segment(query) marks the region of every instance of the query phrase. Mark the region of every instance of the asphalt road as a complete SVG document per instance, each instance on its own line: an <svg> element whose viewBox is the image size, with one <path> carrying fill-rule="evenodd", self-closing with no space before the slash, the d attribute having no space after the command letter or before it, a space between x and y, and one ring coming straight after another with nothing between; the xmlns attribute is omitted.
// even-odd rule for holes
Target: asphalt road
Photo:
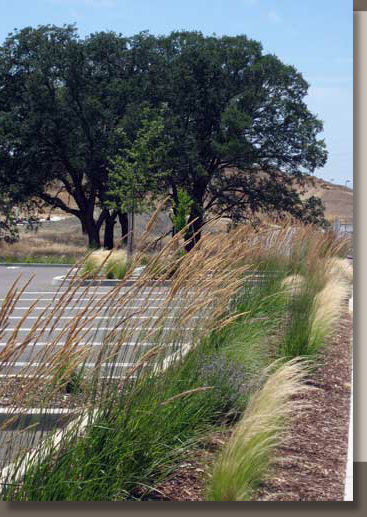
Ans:
<svg viewBox="0 0 367 517"><path fill-rule="evenodd" d="M0 354L6 350L12 340L15 346L22 345L15 361L8 362L0 359L0 379L19 374L32 374L40 363L44 364L46 376L48 371L47 362L52 360L52 354L64 346L67 339L65 329L71 326L77 315L86 310L82 317L88 319L82 338L77 342L79 347L88 347L87 366L93 369L101 348L109 333L114 332L120 328L126 328L131 323L134 330L130 332L128 341L122 343L121 353L115 360L119 366L114 368L114 375L121 377L128 368L135 364L138 356L144 353L154 344L148 339L142 339L142 333L146 332L151 316L156 317L165 301L168 293L168 287L149 288L148 300L144 291L125 304L123 311L119 311L118 317L111 315L111 311L123 301L127 288L121 290L111 306L103 306L103 300L98 316L91 314L91 307L96 300L101 300L114 287L100 286L86 292L84 287L80 287L64 307L61 314L48 322L45 330L37 338L37 333L32 336L32 328L39 318L48 318L67 288L52 284L53 277L66 274L70 267L0 265L0 307L4 304L9 289L20 276L18 287L20 291L31 278L31 281L19 298L7 321L6 327L0 325ZM40 432L31 433L9 430L2 432L0 443L0 463L6 464L11 461L19 446L33 439L37 442L41 436ZM172 311L164 323L161 334L173 335L177 327L175 312L188 302L180 293L170 303ZM184 327L187 332L187 341L190 340L193 318L180 327L180 335ZM6 436L14 438L13 451L7 458ZM167 337L167 356L175 351L175 343L170 343ZM102 374L109 375L111 363L103 363ZM0 422L7 418L5 408L2 412L0 407ZM135 345L139 339L139 346Z"/></svg>
<svg viewBox="0 0 367 517"><path fill-rule="evenodd" d="M144 291L118 311L118 316L111 315L123 298L127 288L121 290L115 302L115 307L101 304L98 314L90 308L96 300L100 300L113 288L109 286L99 286L88 292L81 286L60 313L51 313L67 288L52 285L52 278L66 273L70 267L0 266L0 306L4 303L9 288L20 275L19 290L33 276L32 280L20 297L8 320L6 328L0 329L0 354L12 340L17 345L27 342L17 356L16 361L8 362L4 361L0 362L0 376L18 374L27 368L26 373L30 374L43 362L45 366L53 359L46 350L56 350L65 345L69 332L65 330L71 327L77 315L81 316L78 329L82 329L77 346L88 348L86 367L93 367L103 344L106 340L113 341L111 334L115 336L122 332L126 338L115 361L114 374L122 375L125 370L133 365L136 358L146 352L147 348L154 344L147 338L143 338L148 332L153 321L159 317L159 313L168 293L168 287L157 287L149 290L149 299ZM174 335L177 325L177 310L186 303L179 293L172 302L172 308L162 327L162 332L167 338L167 347L174 346L168 339ZM191 332L198 316L194 316L179 328L187 333L186 342L190 339ZM34 325L40 325L40 321L48 321L42 332L34 331ZM107 375L112 363L102 363ZM139 347L135 346L139 340Z"/></svg>
<svg viewBox="0 0 367 517"><path fill-rule="evenodd" d="M56 276L64 275L70 268L70 265L64 266L21 266L14 264L15 265L8 264L10 265L0 265L0 298L4 298L9 288L18 277L21 275L20 286L24 286L27 281L34 275L33 279L27 290L42 292L48 289L52 284L52 279Z"/></svg>

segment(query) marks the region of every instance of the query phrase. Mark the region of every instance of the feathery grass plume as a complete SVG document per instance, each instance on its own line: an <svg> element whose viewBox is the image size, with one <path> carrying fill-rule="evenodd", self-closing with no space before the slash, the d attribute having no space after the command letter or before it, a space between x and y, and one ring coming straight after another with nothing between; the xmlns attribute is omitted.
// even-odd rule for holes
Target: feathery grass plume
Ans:
<svg viewBox="0 0 367 517"><path fill-rule="evenodd" d="M111 253L111 251L107 250L100 249L92 252L86 257L83 263L83 266L80 272L84 278L94 278L101 269L103 264Z"/></svg>
<svg viewBox="0 0 367 517"><path fill-rule="evenodd" d="M122 279L125 275L130 265L127 259L127 253L123 250L108 250L100 249L89 254L84 261L81 271L84 278L92 278L96 277L98 273L104 272L108 278L113 278Z"/></svg>
<svg viewBox="0 0 367 517"><path fill-rule="evenodd" d="M107 259L105 265L105 273L107 278L113 278L121 280L126 274L130 266L125 250L113 250L109 257Z"/></svg>
<svg viewBox="0 0 367 517"><path fill-rule="evenodd" d="M37 340L45 340L48 326L52 324L53 334L48 346L34 351L33 357L35 366L24 368L21 374L23 383L22 387L23 405L31 407L35 398L30 393L41 394L43 385L49 382L46 378L56 379L52 393L45 392L37 402L46 408L52 407L58 396L57 388L62 390L78 367L88 361L94 364L92 376L95 381L94 386L84 398L69 399L89 406L91 411L103 411L112 404L114 395L113 382L127 376L120 364L135 365L134 379L123 389L128 401L133 401L132 421L128 420L126 425L140 428L141 436L151 432L153 443L164 428L168 442L178 436L190 436L197 425L200 429L209 417L211 409L222 403L219 397L215 405L211 396L207 396L205 405L195 399L205 396L206 390L197 390L195 363L192 364L191 374L183 376L185 383L177 377L175 363L179 366L183 358L217 322L216 317L222 313L222 304L227 305L235 287L242 281L240 272L233 271L227 266L233 262L227 255L229 251L224 247L219 254L211 254L211 260L204 265L194 254L182 257L174 256L172 267L180 261L180 269L175 269L166 299L151 309L150 295L155 293L160 280L166 278L167 273L149 275L149 267L132 286L127 287L126 282L130 273L116 286L100 298L94 298L95 290L91 284L84 286L78 275L70 276L70 283L65 282L64 288L40 318L36 318L34 326ZM141 421L147 399L150 408L158 407L159 403L185 391L193 392L185 412L177 411L177 404L182 405L181 396L169 405L175 419L164 413L156 430L148 431L148 421ZM98 330L98 318L105 318L111 328L104 333L103 341L100 351L93 348L93 340ZM152 450L152 463L166 461L167 444L162 442L162 447L157 445ZM148 343L160 353L154 356L155 364L148 365L148 354L141 355ZM76 306L73 318L61 324L62 316L70 306ZM159 255L165 257L171 257L173 245L169 242ZM79 307L74 298L89 296L89 304ZM103 364L109 360L112 367L103 382ZM17 393L12 398L11 402L16 408L21 403ZM239 254L241 249L238 244L232 251L234 259ZM55 479L50 479L49 489L56 492ZM26 338L21 345L22 354L29 342ZM213 277L210 273L215 268L222 273ZM161 457L154 458L154 450L160 451ZM36 493L36 486L32 481L32 493ZM122 450L120 456L121 462L126 451ZM133 442L129 452L138 446ZM176 355L177 361L167 360ZM62 466L57 475L62 477ZM167 435L168 429L172 429L172 435ZM127 480L132 473L125 472ZM11 372L11 360L7 369ZM156 368L160 362L164 368ZM141 300L137 307L135 299ZM95 462L100 453L96 451ZM220 268L222 262L227 268ZM33 477L27 474L29 480Z"/></svg>
<svg viewBox="0 0 367 517"><path fill-rule="evenodd" d="M317 267L312 265L319 250L312 259L294 254L292 265L285 246L294 241L316 238L314 233L299 226L292 230L291 240L289 228L262 228L256 231L246 226L239 226L224 237L205 235L189 253L181 255L182 236L177 234L164 245L158 254L151 256L141 275L131 283L133 269L147 250L140 248L121 281L103 293L98 290L98 282L86 283L80 273L82 262L69 272L50 303L41 311L31 305L28 315L36 316L30 329L21 331L24 317L12 332L6 328L7 320L15 309L18 292L11 293L0 311L6 360L1 363L0 401L6 397L10 408L39 408L46 412L62 403L65 410L80 411L89 424L62 439L62 449L50 448L50 455L32 466L15 492L4 492L2 498L81 500L114 499L118 493L133 497L135 484L150 483L164 475L201 432L226 419L229 411L240 413L263 368L273 360L290 300L281 293L280 282L286 275L307 271L307 283ZM24 441L11 440L5 462L13 461L13 451L21 448L24 454L32 447L23 433ZM75 385L75 372L82 372L80 387L65 398L65 388ZM241 401L227 386L232 378L244 391ZM113 252L104 252L95 274L103 270ZM258 284L255 274L260 267L265 280ZM18 370L15 362L26 360L28 365ZM303 260L312 266L302 267L295 260ZM248 287L248 272L255 284ZM197 390L208 386L216 386L213 390ZM190 391L190 396L176 397Z"/></svg>
<svg viewBox="0 0 367 517"><path fill-rule="evenodd" d="M331 257L325 261L325 271L326 277L330 280L335 278L345 280L350 284L354 283L353 282L353 268L351 264L345 259L338 257Z"/></svg>
<svg viewBox="0 0 367 517"><path fill-rule="evenodd" d="M310 332L310 345L313 349L318 350L332 336L336 329L336 325L339 319L343 309L343 304L346 300L349 289L346 280L337 277L327 282L325 286L315 297L310 318L311 329Z"/></svg>
<svg viewBox="0 0 367 517"><path fill-rule="evenodd" d="M258 246L255 252L252 256L252 260L255 265L264 261L267 264L273 263L274 267L287 265L289 273L297 273L304 274L308 272L313 273L317 270L319 260L334 256L345 257L350 246L350 240L337 238L334 232L326 232L315 226L311 225L305 225L300 222L294 221L286 221L276 227L274 225L264 224L259 225L256 230L249 235L249 241L256 242Z"/></svg>
<svg viewBox="0 0 367 517"><path fill-rule="evenodd" d="M283 288L286 294L292 296L299 294L301 292L305 285L305 279L302 275L296 274L294 275L290 275L283 279L281 283L281 288Z"/></svg>
<svg viewBox="0 0 367 517"><path fill-rule="evenodd" d="M298 358L283 365L270 375L262 388L251 400L241 420L235 428L231 437L220 453L208 482L207 495L207 500L216 501L246 501L250 500L252 492L264 478L268 472L273 459L276 447L284 443L287 437L287 428L290 418L295 418L302 408L302 402L297 396L306 392L306 386L302 383L307 371L307 364Z"/></svg>

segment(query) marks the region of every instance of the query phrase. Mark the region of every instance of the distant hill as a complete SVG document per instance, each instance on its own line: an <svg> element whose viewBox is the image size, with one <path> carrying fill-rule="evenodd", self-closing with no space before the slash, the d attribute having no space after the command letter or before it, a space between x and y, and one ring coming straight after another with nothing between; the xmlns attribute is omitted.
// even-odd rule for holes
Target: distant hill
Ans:
<svg viewBox="0 0 367 517"><path fill-rule="evenodd" d="M353 220L353 189L340 185L334 184L325 180L313 177L315 185L313 186L308 186L307 193L302 197L308 197L312 195L319 197L322 199L325 205L325 215L327 219L331 221L337 217L344 219ZM61 193L60 196L66 204L75 209L76 206L72 198L65 193ZM55 209L51 211L53 215L67 215L59 209ZM171 223L167 215L164 219L168 219L167 220L165 225L168 229ZM146 220L150 216L143 216L142 220ZM55 189L51 194L56 194L57 190Z"/></svg>
<svg viewBox="0 0 367 517"><path fill-rule="evenodd" d="M307 193L304 197L308 197L312 195L316 196L322 199L325 205L325 216L329 221L333 220L337 217L344 219L353 220L353 189L345 186L332 183L322 179L315 178L315 186L308 186Z"/></svg>

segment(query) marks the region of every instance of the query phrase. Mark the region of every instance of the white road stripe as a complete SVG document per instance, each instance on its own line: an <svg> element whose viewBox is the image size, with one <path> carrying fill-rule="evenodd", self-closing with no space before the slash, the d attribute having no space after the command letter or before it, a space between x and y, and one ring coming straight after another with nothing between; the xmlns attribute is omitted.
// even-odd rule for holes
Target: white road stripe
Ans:
<svg viewBox="0 0 367 517"><path fill-rule="evenodd" d="M18 301L22 302L23 301L38 301L42 302L45 301L61 301L61 298L25 298L21 297ZM146 297L132 297L132 300L147 300L154 301L163 300L167 300L167 297L152 297L148 296ZM101 297L80 297L75 295L74 299L75 298L78 302L83 300L88 301L96 301L103 298ZM184 300L186 298L177 296L173 299L176 301L180 299ZM0 298L0 301L5 301L5 298ZM118 299L113 301L119 302ZM195 299L200 300L200 297Z"/></svg>
<svg viewBox="0 0 367 517"><path fill-rule="evenodd" d="M1 366L17 367L22 368L26 366L31 367L47 366L52 365L52 363L46 362L32 362L34 363L26 362L13 362L15 363L7 362L0 362L0 366L3 367ZM128 367L133 366L137 363L101 363L102 368L103 367L109 367L113 366L118 367ZM89 362L91 363L83 363L84 366L89 367L95 367L97 363L93 363Z"/></svg>
<svg viewBox="0 0 367 517"><path fill-rule="evenodd" d="M3 378L37 378L35 379L43 378L47 379L48 378L52 378L52 375L44 375L42 374L40 375L36 373L24 374L19 373L11 374L0 374L0 379ZM121 380L125 377L124 376L118 375L117 376L113 375L110 375L106 376L102 375L98 378L103 379L117 379ZM18 407L14 409L18 412L19 412L19 408ZM132 375L131 378L136 378L136 375ZM1 407L0 409L0 414L1 412Z"/></svg>
<svg viewBox="0 0 367 517"><path fill-rule="evenodd" d="M69 292L68 290L56 290L54 291L24 291L24 294L35 294L39 295L44 294L64 294ZM97 292L102 292L100 293L104 294L108 292L108 290L103 291L99 289L98 290ZM73 290L69 291L72 292L73 292Z"/></svg>
<svg viewBox="0 0 367 517"><path fill-rule="evenodd" d="M24 291L24 294L40 295L43 294L63 294L75 292L77 294L78 290L75 291L75 286L69 290L68 289L51 291ZM84 287L78 288L80 293L84 291L89 293L94 292L104 294L111 292L111 288L107 288L99 287L98 289L92 288L87 289ZM168 293L169 289L167 288L153 288L151 289L147 289L145 290L139 289L139 293L143 293L158 292L167 291ZM119 293L132 292L130 288L122 288L118 290Z"/></svg>
<svg viewBox="0 0 367 517"><path fill-rule="evenodd" d="M67 408L44 408L8 407L0 407L0 413L3 414L19 415L30 414L36 414L44 416L48 414L73 414L79 410L75 410ZM24 377L35 377L30 375ZM39 377L45 377L44 375Z"/></svg>
<svg viewBox="0 0 367 517"><path fill-rule="evenodd" d="M87 331L98 330L118 330L118 327L114 326L115 327L92 327L88 328L82 327L77 327L77 330L83 330ZM46 332L49 331L64 331L66 327L60 327L54 328L48 327L46 328L42 328L42 331ZM148 330L154 327L128 327L127 330ZM177 327L157 327L157 330L177 330ZM26 327L28 328L24 328L16 329L20 332L28 332L35 329ZM181 330L193 330L198 327L180 327ZM14 328L7 328L3 331L6 333L7 331L8 333L17 330Z"/></svg>
<svg viewBox="0 0 367 517"><path fill-rule="evenodd" d="M32 347L43 346L45 347L50 346L65 346L66 342L59 342L55 343L45 342L31 342L27 343L27 347ZM80 346L96 347L103 346L116 346L116 343L105 343L99 342L95 343L85 342L78 342L77 345ZM135 342L122 342L117 345L130 346L143 346L145 347L154 346L158 343L153 343L145 342L141 343ZM170 347L173 346L179 346L182 344L174 343L164 343L164 346ZM0 342L0 347L4 347L8 346L8 343ZM16 347L22 345L22 342L19 342L12 345ZM185 345L189 343L184 343L181 345Z"/></svg>
<svg viewBox="0 0 367 517"><path fill-rule="evenodd" d="M140 319L144 320L147 319L158 319L162 317L153 315L152 316L132 315L131 316L125 315L111 315L109 316L83 316L78 319L83 320L118 320L119 318ZM42 321L48 319L48 316L26 316L24 320L37 320ZM65 320L71 320L76 318L78 316L54 316L50 319ZM8 319L11 320L21 320L25 316L9 316ZM173 319L177 318L177 314L176 316L164 316L163 320L164 319ZM190 319L197 319L201 318L201 316L191 316Z"/></svg>
<svg viewBox="0 0 367 517"><path fill-rule="evenodd" d="M164 307L163 303L162 305L148 306L138 305L140 306L123 306L120 308L127 309L157 309L162 308ZM64 307L63 310L79 310L84 309L88 306L84 305L82 306L74 306ZM37 310L52 309L56 307L51 307L47 306L45 307L41 307L35 306L37 307L33 307L33 310ZM26 310L30 308L30 306L25 306L27 307L16 307L15 306L14 311L19 310ZM111 309L111 306L104 306L100 307L95 307L100 310L107 309ZM180 305L179 308L189 308L189 306L184 306Z"/></svg>

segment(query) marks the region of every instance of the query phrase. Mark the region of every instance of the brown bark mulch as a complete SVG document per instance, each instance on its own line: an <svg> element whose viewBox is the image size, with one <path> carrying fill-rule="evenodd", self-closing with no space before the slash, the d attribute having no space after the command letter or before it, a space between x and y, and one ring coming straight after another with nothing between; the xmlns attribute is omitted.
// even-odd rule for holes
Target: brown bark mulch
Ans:
<svg viewBox="0 0 367 517"><path fill-rule="evenodd" d="M279 447L276 452L277 459L268 475L267 479L253 495L252 501L343 501L348 444L349 415L351 388L351 365L353 325L352 317L346 309L343 314L336 333L324 351L320 365L312 373L308 382L314 388L305 397L309 405L291 424L291 436L287 446ZM213 461L215 454L223 443L223 437L217 440L214 436L213 447L196 452L174 471L171 476L159 485L153 497L157 500L186 501L204 501L205 465Z"/></svg>
<svg viewBox="0 0 367 517"><path fill-rule="evenodd" d="M318 388L307 395L312 405L293 424L291 430L291 445L279 449L278 456L286 460L275 465L272 474L255 496L256 501L342 501L344 497L344 489L348 444L349 416L351 388L352 345L353 325L351 316L346 310L342 317L336 334L323 354L323 363L312 376L312 385Z"/></svg>

